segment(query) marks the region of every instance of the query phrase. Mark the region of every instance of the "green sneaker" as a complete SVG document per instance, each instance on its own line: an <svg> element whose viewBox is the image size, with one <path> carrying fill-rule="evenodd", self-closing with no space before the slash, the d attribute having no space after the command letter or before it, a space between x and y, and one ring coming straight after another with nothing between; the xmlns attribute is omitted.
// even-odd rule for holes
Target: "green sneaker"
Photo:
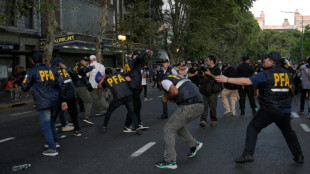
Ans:
<svg viewBox="0 0 310 174"><path fill-rule="evenodd" d="M176 161L166 162L165 160L160 162L156 162L156 164L155 164L158 168L171 169L176 169L177 167Z"/></svg>

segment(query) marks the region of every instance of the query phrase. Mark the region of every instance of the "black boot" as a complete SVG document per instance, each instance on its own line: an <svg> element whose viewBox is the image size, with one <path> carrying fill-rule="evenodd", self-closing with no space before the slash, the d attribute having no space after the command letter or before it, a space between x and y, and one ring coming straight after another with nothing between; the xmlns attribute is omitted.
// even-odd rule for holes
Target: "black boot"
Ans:
<svg viewBox="0 0 310 174"><path fill-rule="evenodd" d="M253 108L252 109L253 117L256 113L256 109L254 108Z"/></svg>
<svg viewBox="0 0 310 174"><path fill-rule="evenodd" d="M241 111L240 115L243 116L245 115L245 113L244 109L241 109Z"/></svg>

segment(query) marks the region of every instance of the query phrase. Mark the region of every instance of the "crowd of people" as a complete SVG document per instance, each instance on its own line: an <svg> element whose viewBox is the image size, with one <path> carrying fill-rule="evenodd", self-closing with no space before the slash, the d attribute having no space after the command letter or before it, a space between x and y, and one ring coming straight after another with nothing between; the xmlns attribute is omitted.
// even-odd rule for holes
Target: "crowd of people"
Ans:
<svg viewBox="0 0 310 174"><path fill-rule="evenodd" d="M158 119L169 119L163 127L165 147L164 160L156 163L157 167L161 168L176 169L175 135L178 134L186 143L190 149L189 157L195 157L198 151L202 148L203 144L192 137L185 125L199 117L201 127L207 127L208 114L210 118L210 126L214 127L218 125L217 101L220 97L225 110L221 115L228 116L237 116L236 102L239 98L240 115L245 116L246 94L248 96L251 109L254 116L247 129L246 145L243 153L235 162L239 163L252 162L258 133L265 127L274 122L281 130L288 144L296 162L302 163L304 158L297 137L290 124L291 101L294 95L300 92L301 98L299 114L303 115L305 100L310 88L309 81L310 77L309 72L310 58L307 59L307 64L302 64L296 69L292 68L287 60L281 58L280 54L276 52L271 52L267 55L263 55L262 59L253 65L248 56L243 56L241 65L235 66L217 61L216 57L211 55L199 64L188 61L182 61L170 67L169 58L161 59L161 66L156 68L153 87L157 84L164 92L162 99L163 112ZM22 90L26 92L32 87L39 123L46 142L43 155L50 156L59 155L56 149L60 147L55 126L55 120L59 116L63 131L74 131L74 136L81 136L78 118L78 110L85 113L83 121L90 126L94 124L91 120L92 105L97 116L104 115L104 121L101 128L102 133L108 133L108 125L112 114L120 105L125 105L128 112L124 124L123 132L130 133L142 134L141 130L150 128L142 123L141 110L142 105L140 95L144 90L143 99L148 102L147 93L147 79L150 75L148 67L143 65L144 58L152 51L146 50L141 52L134 51L131 59L124 67L122 72L119 68L114 73L111 68L107 68L97 60L96 56L82 57L73 68L68 67L60 57L54 57L51 62L51 66L45 65L42 53L36 51L32 56L32 61L35 66L27 72L20 86ZM179 107L170 117L168 114L168 101L175 102ZM104 95L108 89L112 93L113 99L109 103ZM64 117L64 110L68 110L72 124L68 124ZM255 96L258 97L260 107L258 108L255 102Z"/></svg>

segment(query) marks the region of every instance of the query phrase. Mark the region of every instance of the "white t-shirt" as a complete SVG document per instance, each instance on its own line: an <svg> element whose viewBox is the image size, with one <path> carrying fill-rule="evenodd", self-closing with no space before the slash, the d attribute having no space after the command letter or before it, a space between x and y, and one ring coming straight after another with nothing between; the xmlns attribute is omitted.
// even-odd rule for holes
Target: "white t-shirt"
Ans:
<svg viewBox="0 0 310 174"><path fill-rule="evenodd" d="M96 75L98 71L102 74L102 77L105 73L105 69L104 65L101 64L95 61L96 62L91 63L90 66L95 66L95 68L91 71L87 73L87 77L89 77L89 81L94 89L97 89L98 84L95 80Z"/></svg>
<svg viewBox="0 0 310 174"><path fill-rule="evenodd" d="M169 91L170 86L174 84L169 80L165 79L167 80L162 80L161 84L162 84L163 89L166 89L164 90Z"/></svg>
<svg viewBox="0 0 310 174"><path fill-rule="evenodd" d="M144 71L142 70L141 69L142 79L141 84L143 85L147 85L147 77L144 78L143 75ZM147 76L150 74L148 72L144 72L146 73L146 77Z"/></svg>

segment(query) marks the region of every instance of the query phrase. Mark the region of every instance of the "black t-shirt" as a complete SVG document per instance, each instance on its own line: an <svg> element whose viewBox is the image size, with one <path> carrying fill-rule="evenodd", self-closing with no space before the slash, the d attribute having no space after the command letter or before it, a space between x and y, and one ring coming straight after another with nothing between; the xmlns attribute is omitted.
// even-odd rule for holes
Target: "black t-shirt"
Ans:
<svg viewBox="0 0 310 174"><path fill-rule="evenodd" d="M192 77L189 77L189 78L194 84L198 85L199 83L199 79L198 74ZM188 73L195 74L196 71L198 71L198 69L195 70L191 67L188 71Z"/></svg>
<svg viewBox="0 0 310 174"><path fill-rule="evenodd" d="M240 77L251 77L254 73L254 68L248 64L247 63L243 63L239 65L237 69L238 73Z"/></svg>

